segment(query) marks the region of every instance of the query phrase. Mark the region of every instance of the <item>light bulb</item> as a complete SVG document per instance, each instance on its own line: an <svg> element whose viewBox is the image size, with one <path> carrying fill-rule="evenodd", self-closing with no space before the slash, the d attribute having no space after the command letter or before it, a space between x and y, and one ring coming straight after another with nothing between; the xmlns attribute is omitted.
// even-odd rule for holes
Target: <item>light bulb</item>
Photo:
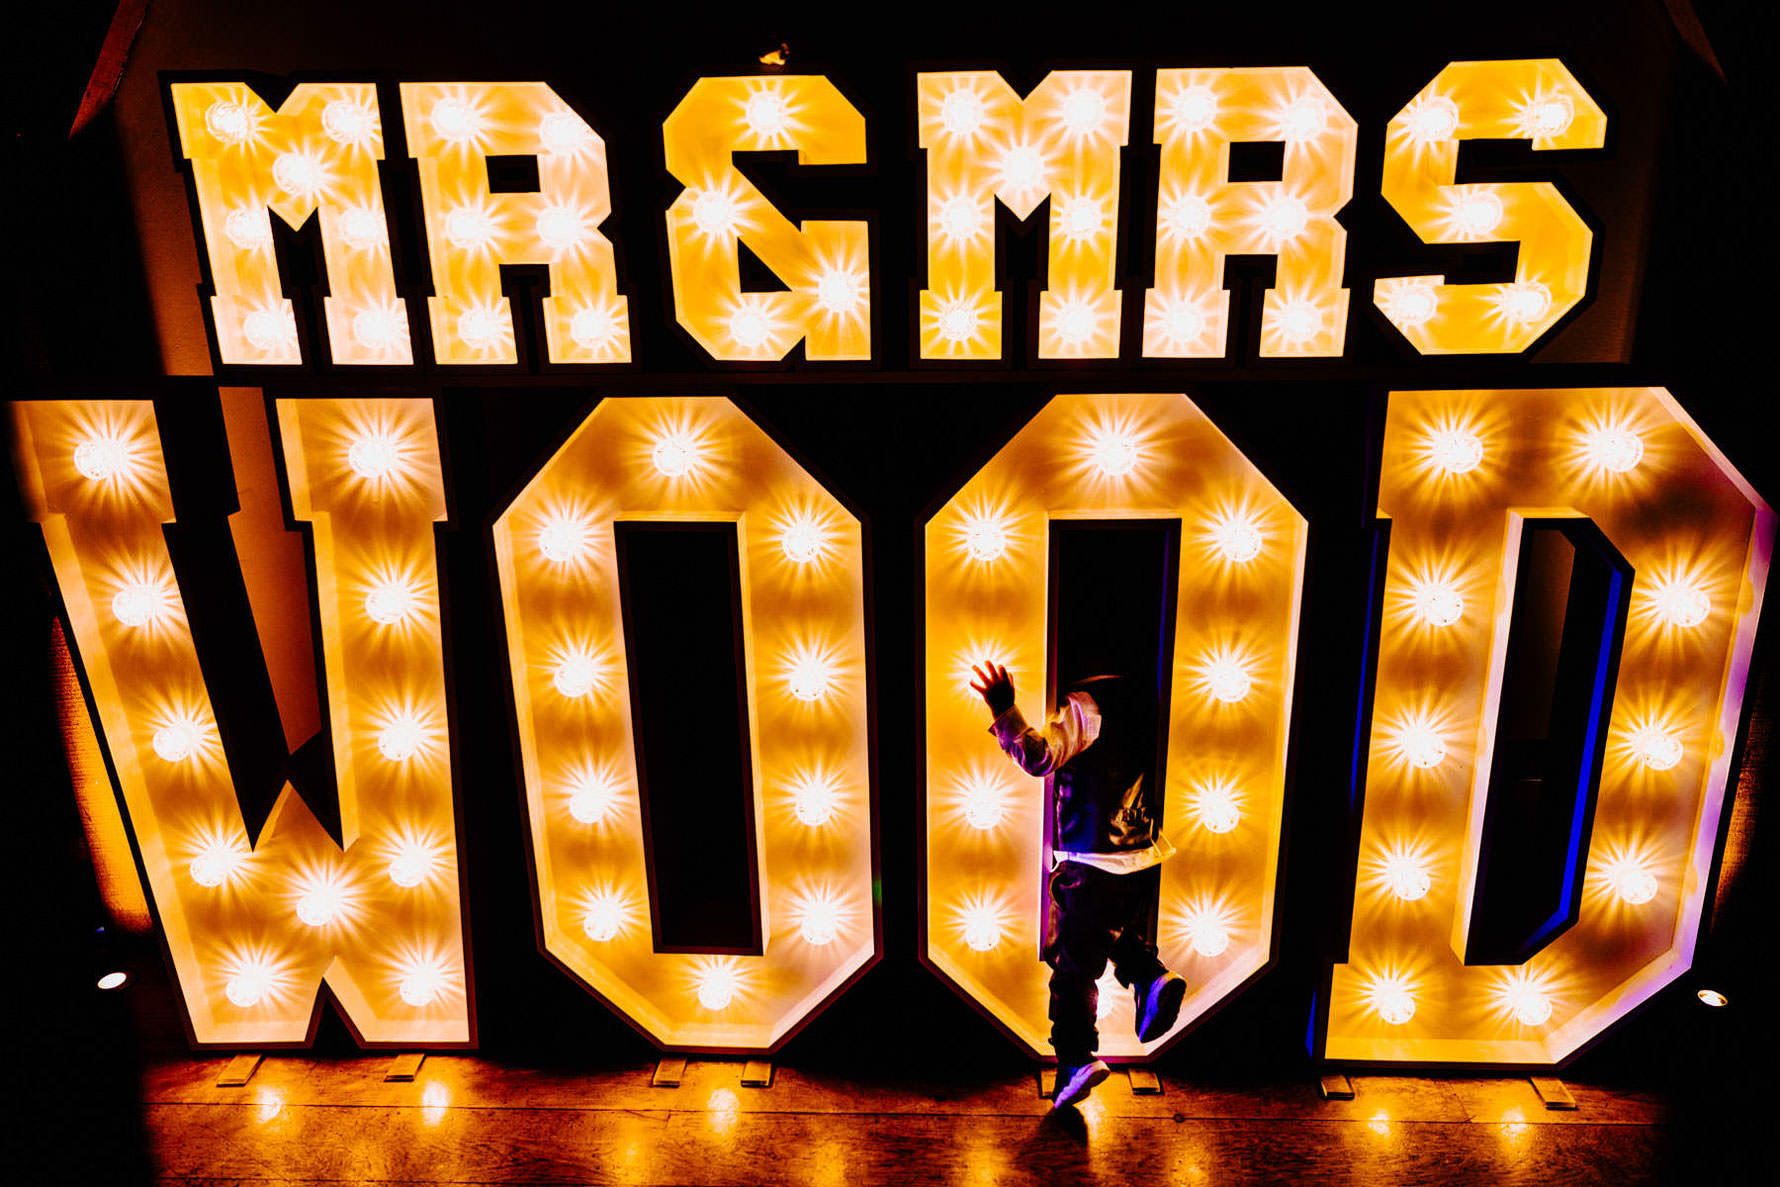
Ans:
<svg viewBox="0 0 1780 1187"><path fill-rule="evenodd" d="M1201 131L1209 127L1217 116L1218 104L1215 95L1208 86L1196 86L1183 89L1174 96L1169 106L1170 119L1177 130L1190 133Z"/></svg>
<svg viewBox="0 0 1780 1187"><path fill-rule="evenodd" d="M1092 337L1098 327L1099 315L1090 305L1079 299L1066 302L1058 312L1056 322L1057 335L1065 344L1078 345Z"/></svg>
<svg viewBox="0 0 1780 1187"><path fill-rule="evenodd" d="M123 626L137 628L161 621L172 608L167 591L157 582L140 580L127 583L111 599L111 609L114 616Z"/></svg>
<svg viewBox="0 0 1780 1187"><path fill-rule="evenodd" d="M1102 473L1110 477L1119 477L1130 473L1138 463L1138 447L1128 434L1115 430L1104 430L1097 432L1090 443L1090 453L1094 463Z"/></svg>
<svg viewBox="0 0 1780 1187"><path fill-rule="evenodd" d="M589 898L582 922L583 930L588 939L597 942L606 942L618 937L627 920L627 912L624 904L617 895L611 892L603 892Z"/></svg>
<svg viewBox="0 0 1780 1187"><path fill-rule="evenodd" d="M737 979L735 971L727 965L717 965L701 970L698 980L696 995L699 1002L705 1009L715 1011L724 1009L732 1003L737 993Z"/></svg>
<svg viewBox="0 0 1780 1187"><path fill-rule="evenodd" d="M1652 598L1657 615L1668 625L1683 628L1696 627L1705 621L1711 612L1711 601L1707 594L1699 588L1679 579L1674 579L1660 583L1653 592Z"/></svg>
<svg viewBox="0 0 1780 1187"><path fill-rule="evenodd" d="M1005 818L1008 805L1002 788L985 779L976 779L966 785L961 796L961 804L964 817L970 826L980 831L989 831L1000 825Z"/></svg>
<svg viewBox="0 0 1780 1187"><path fill-rule="evenodd" d="M992 950L1002 942L1003 930L999 912L993 904L975 903L967 907L963 916L963 932L965 941L971 949L981 952Z"/></svg>
<svg viewBox="0 0 1780 1187"><path fill-rule="evenodd" d="M345 145L359 144L371 137L374 126L372 113L362 105L350 100L341 99L329 102L323 110L322 121L324 132L335 142Z"/></svg>
<svg viewBox="0 0 1780 1187"><path fill-rule="evenodd" d="M1469 190L1461 195L1451 208L1450 220L1459 233L1467 237L1480 238L1492 234L1500 223L1504 213L1501 199L1493 190Z"/></svg>
<svg viewBox="0 0 1780 1187"><path fill-rule="evenodd" d="M272 172L275 184L283 191L294 196L310 196L321 190L325 183L325 175L320 162L307 153L294 151L281 154L275 159Z"/></svg>
<svg viewBox="0 0 1780 1187"><path fill-rule="evenodd" d="M1192 799L1192 813L1199 826L1215 834L1230 833L1239 823L1241 814L1235 788L1226 780L1212 780L1200 785Z"/></svg>
<svg viewBox="0 0 1780 1187"><path fill-rule="evenodd" d="M1392 852L1383 863L1383 877L1392 894L1401 901L1417 901L1426 896L1431 888L1431 877L1424 860L1409 854Z"/></svg>
<svg viewBox="0 0 1780 1187"><path fill-rule="evenodd" d="M1231 704L1245 699L1252 689L1253 681L1245 665L1233 657L1224 656L1214 659L1203 667L1202 674L1208 689L1213 697L1222 703Z"/></svg>
<svg viewBox="0 0 1780 1187"><path fill-rule="evenodd" d="M567 564L584 558L592 552L595 542L593 525L581 518L565 514L550 516L540 528L536 538L538 550L546 559L558 565Z"/></svg>
<svg viewBox="0 0 1780 1187"><path fill-rule="evenodd" d="M1458 109L1451 99L1438 95L1430 95L1412 107L1406 114L1405 125L1410 136L1419 143L1426 144L1452 138L1458 127L1460 116Z"/></svg>
<svg viewBox="0 0 1780 1187"><path fill-rule="evenodd" d="M1416 1007L1414 997L1406 990L1398 987L1382 991L1375 995L1373 1006L1382 1021L1392 1025L1401 1025L1407 1023L1414 1015Z"/></svg>
<svg viewBox="0 0 1780 1187"><path fill-rule="evenodd" d="M205 118L208 131L219 140L227 144L239 145L252 138L255 132L256 119L250 109L242 104L219 99L207 109Z"/></svg>
<svg viewBox="0 0 1780 1187"><path fill-rule="evenodd" d="M768 90L756 92L748 100L745 107L745 118L750 128L756 135L768 138L780 135L787 130L788 113L784 98L775 91Z"/></svg>
<svg viewBox="0 0 1780 1187"><path fill-rule="evenodd" d="M1635 433L1622 427L1604 426L1589 431L1584 437L1584 449L1589 462L1596 467L1617 473L1629 472L1639 464L1644 454L1644 441Z"/></svg>
<svg viewBox="0 0 1780 1187"><path fill-rule="evenodd" d="M1453 625L1463 617L1465 606L1462 596L1451 582L1438 580L1415 581L1411 588L1411 605L1416 616L1428 625L1440 627Z"/></svg>
<svg viewBox="0 0 1780 1187"><path fill-rule="evenodd" d="M1322 102L1316 96L1306 95L1295 101L1280 114L1278 125L1283 138L1290 143L1300 143L1308 141L1322 134L1327 124L1327 112Z"/></svg>
<svg viewBox="0 0 1780 1187"><path fill-rule="evenodd" d="M385 350L397 344L401 336L401 323L391 310L381 307L373 307L361 311L355 315L352 323L353 337L362 345L373 350Z"/></svg>
<svg viewBox="0 0 1780 1187"><path fill-rule="evenodd" d="M589 652L578 650L565 655L557 662L552 671L551 680L554 687L559 694L567 698L574 699L586 696L601 682L601 666Z"/></svg>
<svg viewBox="0 0 1780 1187"><path fill-rule="evenodd" d="M948 94L941 105L941 121L946 131L955 136L971 136L975 134L983 122L985 112L980 98L973 90L961 89Z"/></svg>
<svg viewBox="0 0 1780 1187"><path fill-rule="evenodd" d="M979 315L975 307L962 299L948 304L941 312L939 318L940 333L947 341L962 342L974 337L978 329Z"/></svg>
<svg viewBox="0 0 1780 1187"><path fill-rule="evenodd" d="M1201 912L1189 918L1185 927L1191 946L1197 954L1203 957L1216 957L1227 951L1231 940L1230 928L1223 920L1207 913Z"/></svg>
<svg viewBox="0 0 1780 1187"><path fill-rule="evenodd" d="M251 346L263 352L271 352L282 349L291 343L295 336L295 328L288 314L284 310L258 309L248 313L242 323L243 335Z"/></svg>
<svg viewBox="0 0 1780 1187"><path fill-rule="evenodd" d="M129 975L122 971L112 971L104 974L97 980L96 987L102 990L115 990L123 987L129 982Z"/></svg>
<svg viewBox="0 0 1780 1187"><path fill-rule="evenodd" d="M425 730L421 723L411 716L402 716L389 723L379 732L377 740L378 749L385 759L391 762L403 762L415 756L425 743Z"/></svg>
<svg viewBox="0 0 1780 1187"><path fill-rule="evenodd" d="M296 906L296 914L303 923L313 927L324 926L334 921L345 905L346 896L343 886L330 879L323 879L311 883L299 897Z"/></svg>
<svg viewBox="0 0 1780 1187"><path fill-rule="evenodd" d="M393 578L374 584L365 597L364 608L368 617L382 625L392 625L408 618L418 611L418 594L414 587L404 580Z"/></svg>
<svg viewBox="0 0 1780 1187"><path fill-rule="evenodd" d="M1513 1014L1518 1022L1527 1026L1539 1026L1549 1021L1553 1012L1553 1005L1549 996L1542 989L1524 982L1514 982L1502 993L1503 1003Z"/></svg>
<svg viewBox="0 0 1780 1187"><path fill-rule="evenodd" d="M672 477L684 476L699 464L701 451L697 442L689 433L678 432L665 435L656 442L652 450L652 461L656 469L665 476Z"/></svg>
<svg viewBox="0 0 1780 1187"><path fill-rule="evenodd" d="M444 228L447 240L454 246L466 250L474 250L486 246L494 237L497 230L494 219L489 212L479 207L466 205L455 208L446 215Z"/></svg>
<svg viewBox="0 0 1780 1187"><path fill-rule="evenodd" d="M984 515L970 517L965 524L963 538L966 551L974 559L985 563L995 561L1006 554L1010 541L1008 529L1002 521L991 516Z"/></svg>
<svg viewBox="0 0 1780 1187"><path fill-rule="evenodd" d="M436 1000L445 987L446 979L444 970L434 961L421 961L410 965L404 970L398 984L398 992L403 1002L412 1007L422 1007Z"/></svg>
<svg viewBox="0 0 1780 1187"><path fill-rule="evenodd" d="M1087 135L1098 129L1106 118L1107 104L1105 97L1097 90L1091 87L1078 87L1065 96L1060 107L1061 120L1070 133L1078 137Z"/></svg>
<svg viewBox="0 0 1780 1187"><path fill-rule="evenodd" d="M1393 319L1403 327L1413 328L1425 325L1438 313L1439 295L1434 285L1427 283L1418 283L1399 288L1389 300L1389 311Z"/></svg>
<svg viewBox="0 0 1780 1187"><path fill-rule="evenodd" d="M1001 187L1018 192L1042 185L1046 164L1038 150L1028 145L1016 145L1008 150L1001 159L999 168Z"/></svg>
<svg viewBox="0 0 1780 1187"><path fill-rule="evenodd" d="M272 235L269 221L261 210L241 208L229 212L224 223L224 232L232 244L242 250L260 250L272 245Z"/></svg>
<svg viewBox="0 0 1780 1187"><path fill-rule="evenodd" d="M832 818L838 805L838 792L831 781L820 777L808 777L793 788L793 810L798 820L807 827L819 827L827 824Z"/></svg>
<svg viewBox="0 0 1780 1187"><path fill-rule="evenodd" d="M1700 989L1696 994L1697 999L1709 1007L1720 1008L1728 1006L1728 999L1726 995L1711 989Z"/></svg>
<svg viewBox="0 0 1780 1187"><path fill-rule="evenodd" d="M353 207L342 211L336 224L341 237L349 247L362 250L381 244L384 236L384 224L382 218L372 210L361 207ZM269 242L269 229L267 236Z"/></svg>
<svg viewBox="0 0 1780 1187"><path fill-rule="evenodd" d="M1445 742L1433 728L1424 723L1410 722L1401 727L1397 732L1395 740L1397 747L1406 761L1416 769L1431 769L1443 763L1447 756Z"/></svg>
<svg viewBox="0 0 1780 1187"><path fill-rule="evenodd" d="M1309 213L1307 206L1301 199L1289 194L1281 193L1271 198L1258 214L1258 221L1263 231L1277 243L1294 239L1303 233L1308 223Z"/></svg>
<svg viewBox="0 0 1780 1187"><path fill-rule="evenodd" d="M1426 440L1428 454L1437 467L1449 474L1466 473L1476 468L1482 461L1484 454L1483 442L1475 433L1463 428L1445 428L1430 433Z"/></svg>
<svg viewBox="0 0 1780 1187"><path fill-rule="evenodd" d="M348 465L360 478L373 481L390 477L401 464L401 450L399 438L395 434L383 431L371 431L354 438L349 445L347 453Z"/></svg>
<svg viewBox="0 0 1780 1187"><path fill-rule="evenodd" d="M538 214L535 224L535 231L540 241L549 248L559 250L575 246L583 242L587 237L588 230L583 213L579 210L566 206L554 205L544 209Z"/></svg>
<svg viewBox="0 0 1780 1187"><path fill-rule="evenodd" d="M796 564L806 564L818 558L827 548L826 534L821 525L814 517L799 515L786 524L781 533L779 540L781 551L786 558Z"/></svg>
<svg viewBox="0 0 1780 1187"><path fill-rule="evenodd" d="M1631 739L1634 751L1648 768L1659 771L1670 769L1677 765L1683 756L1684 750L1679 740L1670 732L1658 726L1646 725L1636 730Z"/></svg>
<svg viewBox="0 0 1780 1187"><path fill-rule="evenodd" d="M170 763L183 761L191 757L201 745L202 739L198 725L190 720L179 720L160 728L153 735L152 746L158 756L163 760Z"/></svg>
<svg viewBox="0 0 1780 1187"><path fill-rule="evenodd" d="M593 824L604 820L616 807L618 799L618 789L607 779L595 773L586 773L573 784L569 801L569 810L574 819L583 824Z"/></svg>
<svg viewBox="0 0 1780 1187"><path fill-rule="evenodd" d="M271 991L276 979L275 971L265 962L256 960L243 963L225 983L225 994L230 1002L241 1008L249 1008L261 1002Z"/></svg>
<svg viewBox="0 0 1780 1187"><path fill-rule="evenodd" d="M818 700L830 691L836 674L831 663L821 656L805 653L794 657L788 671L787 682L789 690L796 699L807 702Z"/></svg>
<svg viewBox="0 0 1780 1187"><path fill-rule="evenodd" d="M813 946L826 946L837 938L840 927L840 906L831 897L817 897L809 900L803 904L799 926L801 938Z"/></svg>
<svg viewBox="0 0 1780 1187"><path fill-rule="evenodd" d="M948 239L955 241L966 240L976 235L981 224L981 216L976 202L970 197L961 195L945 201L939 209L938 220L941 233Z"/></svg>
<svg viewBox="0 0 1780 1187"><path fill-rule="evenodd" d="M404 842L398 849L388 864L387 872L391 880L397 885L404 888L414 888L429 878L435 867L434 856L428 848L416 842Z"/></svg>
<svg viewBox="0 0 1780 1187"><path fill-rule="evenodd" d="M1574 118L1574 105L1567 95L1556 94L1537 98L1523 107L1519 113L1521 126L1524 132L1534 137L1549 138L1561 135L1568 129Z"/></svg>
<svg viewBox="0 0 1780 1187"><path fill-rule="evenodd" d="M1262 534L1253 520L1244 516L1233 515L1222 518L1213 524L1209 533L1214 547L1223 558L1234 563L1247 563L1259 555L1264 543Z"/></svg>
<svg viewBox="0 0 1780 1187"><path fill-rule="evenodd" d="M694 224L701 233L712 238L727 236L733 232L737 221L737 210L735 204L728 194L720 190L704 190L694 201L692 211Z"/></svg>
<svg viewBox="0 0 1780 1187"><path fill-rule="evenodd" d="M817 282L817 302L822 309L833 315L846 315L854 313L860 305L861 287L859 277L848 271L836 268L827 270Z"/></svg>
<svg viewBox="0 0 1780 1187"><path fill-rule="evenodd" d="M1603 877L1607 884L1622 901L1630 905L1640 905L1653 899L1659 890L1658 880L1646 867L1643 862L1629 856L1617 858L1606 865L1603 871Z"/></svg>
<svg viewBox="0 0 1780 1187"><path fill-rule="evenodd" d="M1306 300L1284 302L1278 315L1277 326L1281 336L1290 344L1301 345L1312 340L1324 330L1324 312L1314 302Z"/></svg>
<svg viewBox="0 0 1780 1187"><path fill-rule="evenodd" d="M1500 307L1504 315L1512 322L1523 325L1539 321L1546 317L1552 305L1552 298L1548 287L1537 280L1524 280L1511 283L1505 286L1500 301Z"/></svg>
<svg viewBox="0 0 1780 1187"><path fill-rule="evenodd" d="M548 153L564 155L577 153L588 145L590 130L578 116L565 112L553 112L544 116L538 127L538 135Z"/></svg>
<svg viewBox="0 0 1780 1187"><path fill-rule="evenodd" d="M115 478L131 468L133 460L128 440L120 435L102 434L78 442L73 452L73 462L77 470L89 480L103 481Z"/></svg>
<svg viewBox="0 0 1780 1187"><path fill-rule="evenodd" d="M188 871L193 881L207 888L212 888L222 885L239 869L247 856L226 840L216 839L206 843L189 864Z"/></svg>
<svg viewBox="0 0 1780 1187"><path fill-rule="evenodd" d="M1161 219L1162 228L1174 238L1184 240L1196 238L1204 233L1211 225L1213 214L1210 204L1201 195L1188 193L1178 196L1163 209Z"/></svg>
<svg viewBox="0 0 1780 1187"><path fill-rule="evenodd" d="M479 129L480 119L472 107L461 99L447 97L435 102L429 113L429 121L437 134L446 141L459 142L473 138Z"/></svg>
<svg viewBox="0 0 1780 1187"><path fill-rule="evenodd" d="M462 341L473 348L486 349L493 347L501 338L503 331L502 321L491 309L473 308L460 315L456 325L457 334Z"/></svg>
<svg viewBox="0 0 1780 1187"><path fill-rule="evenodd" d="M1196 303L1183 298L1167 302L1161 315L1161 330L1165 339L1175 348L1185 348L1201 336L1206 326L1206 318Z"/></svg>
<svg viewBox="0 0 1780 1187"><path fill-rule="evenodd" d="M736 311L729 319L728 327L731 337L744 349L753 350L764 346L770 337L771 326L767 318L758 307L747 306Z"/></svg>
<svg viewBox="0 0 1780 1187"><path fill-rule="evenodd" d="M612 342L617 332L616 320L608 310L589 307L577 311L570 320L570 336L577 345L590 350L602 349Z"/></svg>

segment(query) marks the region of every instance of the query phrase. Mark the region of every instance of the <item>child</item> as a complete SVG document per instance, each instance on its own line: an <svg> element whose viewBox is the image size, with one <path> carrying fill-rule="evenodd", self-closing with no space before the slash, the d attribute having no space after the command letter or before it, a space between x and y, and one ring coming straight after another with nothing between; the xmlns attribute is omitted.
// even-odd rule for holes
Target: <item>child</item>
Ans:
<svg viewBox="0 0 1780 1187"><path fill-rule="evenodd" d="M1052 852L1042 955L1053 971L1050 981L1051 1038L1059 1062L1052 1108L1075 1105L1110 1074L1109 1066L1095 1057L1097 982L1110 959L1118 982L1134 990L1137 1036L1146 1043L1166 1033L1176 1021L1185 993L1186 981L1160 964L1150 924L1160 879L1159 863L1174 851L1159 832L1155 786L1157 702L1145 681L1117 676L1097 676L1074 684L1042 732L1029 726L1014 703L1015 690L1005 668L991 662L976 668L972 685L995 715L991 730L1004 751L1028 774L1048 776Z"/></svg>

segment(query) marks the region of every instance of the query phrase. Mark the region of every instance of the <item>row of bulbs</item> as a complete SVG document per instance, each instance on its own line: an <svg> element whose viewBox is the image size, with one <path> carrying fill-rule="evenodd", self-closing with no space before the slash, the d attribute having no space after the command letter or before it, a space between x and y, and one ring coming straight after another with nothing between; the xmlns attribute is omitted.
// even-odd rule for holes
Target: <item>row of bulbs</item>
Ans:
<svg viewBox="0 0 1780 1187"><path fill-rule="evenodd" d="M279 996L287 978L284 970L276 961L260 956L249 956L234 961L224 981L224 994L231 1003L242 1009L253 1008ZM423 957L404 961L398 965L393 978L398 995L409 1007L420 1008L436 1003L457 979L446 962L439 958Z"/></svg>
<svg viewBox="0 0 1780 1187"><path fill-rule="evenodd" d="M1642 463L1647 450L1641 434L1622 424L1607 422L1592 425L1579 432L1576 439L1584 463L1593 470L1618 474L1628 474ZM1458 424L1446 424L1431 430L1421 439L1422 450L1432 466L1447 475L1455 477L1473 472L1482 464L1486 451L1482 438L1469 428Z"/></svg>
<svg viewBox="0 0 1780 1187"><path fill-rule="evenodd" d="M965 894L955 903L953 914L956 930L968 948L979 953L995 952L1014 935L1013 912L991 894ZM1196 954L1207 959L1225 954L1232 941L1237 927L1229 909L1208 905L1195 905L1178 914L1175 927Z"/></svg>
<svg viewBox="0 0 1780 1187"><path fill-rule="evenodd" d="M1378 863L1378 877L1394 897L1403 902L1421 901L1430 891L1432 886L1431 859L1424 854L1398 848L1387 851ZM1599 878L1604 886L1627 905L1641 905L1652 900L1660 889L1659 881L1646 859L1630 854L1620 854L1609 858L1599 867Z"/></svg>
<svg viewBox="0 0 1780 1187"><path fill-rule="evenodd" d="M1551 991L1523 972L1510 977L1491 991L1491 1000L1496 1009L1510 1016L1522 1026L1541 1027L1553 1018L1555 1003ZM1419 999L1413 979L1400 973L1386 972L1372 976L1361 992L1361 1001L1381 1022L1395 1026L1406 1024L1415 1016Z"/></svg>

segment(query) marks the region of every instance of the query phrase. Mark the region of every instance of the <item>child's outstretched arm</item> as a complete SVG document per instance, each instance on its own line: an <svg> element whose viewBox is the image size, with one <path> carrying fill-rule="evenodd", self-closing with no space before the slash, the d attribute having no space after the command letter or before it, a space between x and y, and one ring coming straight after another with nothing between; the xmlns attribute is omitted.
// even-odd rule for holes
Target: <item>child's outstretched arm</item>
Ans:
<svg viewBox="0 0 1780 1187"><path fill-rule="evenodd" d="M1098 734L1100 721L1098 711L1092 699L1083 693L1073 693L1041 732L1029 726L1015 703L1014 686L1005 668L992 662L972 668L976 678L970 686L982 697L995 717L991 729L1001 747L1029 775L1047 775L1092 743Z"/></svg>

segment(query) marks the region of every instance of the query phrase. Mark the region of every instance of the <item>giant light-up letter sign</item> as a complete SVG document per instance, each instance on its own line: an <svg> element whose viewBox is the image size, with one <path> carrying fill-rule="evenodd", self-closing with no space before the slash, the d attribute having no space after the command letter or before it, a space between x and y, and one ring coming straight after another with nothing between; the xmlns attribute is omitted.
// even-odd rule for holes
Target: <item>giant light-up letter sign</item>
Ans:
<svg viewBox="0 0 1780 1187"><path fill-rule="evenodd" d="M293 511L312 525L319 614L344 847L335 844L291 786L285 785L256 843L247 836L163 530L174 510L151 405L145 402L60 402L15 404L27 500L42 529L197 1042L241 1046L305 1041L324 978L362 1041L431 1046L468 1043L470 1031L433 531L445 515L445 496L430 403L404 400L301 400L278 402Z"/></svg>
<svg viewBox="0 0 1780 1187"><path fill-rule="evenodd" d="M1000 359L1003 305L994 281L996 200L1022 219L1029 217L1043 199L1050 197L1048 287L1039 298L1039 358L1114 358L1119 353L1120 295L1114 275L1119 196L1120 149L1129 139L1130 71L1060 71L1049 74L1024 100L995 72L951 72L918 74L919 142L928 155L928 277L920 298L921 358Z"/></svg>
<svg viewBox="0 0 1780 1187"><path fill-rule="evenodd" d="M607 398L504 512L494 527L545 949L638 1028L668 1048L768 1051L876 957L876 926L861 528L857 520L744 414L723 398ZM738 534L763 951L753 957L655 951L615 538L617 521L730 522Z"/></svg>
<svg viewBox="0 0 1780 1187"><path fill-rule="evenodd" d="M1550 182L1453 184L1462 139L1530 139L1534 150L1601 148L1607 124L1605 113L1557 60L1458 62L1447 66L1388 124L1381 193L1426 244L1520 241L1513 282L1454 285L1440 275L1389 278L1376 281L1374 301L1420 353L1512 353L1526 349L1586 295L1592 232Z"/></svg>
<svg viewBox="0 0 1780 1187"><path fill-rule="evenodd" d="M1157 212L1156 287L1146 293L1143 354L1147 357L1223 357L1227 348L1229 295L1223 286L1224 261L1231 254L1269 254L1277 257L1276 280L1262 300L1261 356L1340 356L1344 346L1350 292L1341 285L1347 234L1334 216L1351 198L1358 125L1307 67L1159 70L1156 95L1155 140L1163 147ZM1283 170L1278 181L1229 181L1232 142L1284 142Z"/></svg>
<svg viewBox="0 0 1780 1187"><path fill-rule="evenodd" d="M1667 393L1659 389L1393 393L1384 442L1379 510L1392 524L1354 914L1347 962L1334 966L1325 1049L1329 1059L1545 1064L1564 1059L1687 970L1696 940L1774 533L1774 515ZM1519 538L1527 518L1590 518L1635 574L1590 836L1578 838L1586 862L1574 921L1519 965L1465 964L1496 731Z"/></svg>
<svg viewBox="0 0 1780 1187"><path fill-rule="evenodd" d="M797 150L800 165L860 164L866 161L864 116L823 76L771 76L755 78L701 78L664 123L663 130L667 169L685 188L666 213L676 319L713 358L729 361L782 359L801 338L810 360L854 360L871 358L868 224L861 221L810 220L795 226L733 165L735 151ZM791 292L742 292L738 243L745 243Z"/></svg>
<svg viewBox="0 0 1780 1187"><path fill-rule="evenodd" d="M627 302L617 291L614 247L598 228L611 212L604 141L544 83L403 83L401 89L406 137L418 165L434 291L428 306L436 359L443 363L514 363L517 359L510 302L501 294L499 267L503 264L547 264L551 292L542 301L547 354L552 363L607 363L628 361L630 354ZM498 155L536 156L540 190L536 193L492 193L486 158Z"/></svg>
<svg viewBox="0 0 1780 1187"><path fill-rule="evenodd" d="M926 733L924 958L1034 1052L1048 1053L1048 971L1037 956L1045 877L1042 780L1022 776L994 747L981 700L969 688L971 664L988 658L1007 666L1034 720L1046 662L1049 523L1058 519L1166 519L1182 524L1163 831L1180 851L1162 866L1159 944L1163 962L1187 975L1191 989L1175 1031L1145 1048L1132 1034L1132 1002L1109 978L1102 986L1101 1053L1136 1058L1155 1052L1266 964L1271 951L1283 808L1284 768L1307 523L1220 431L1182 394L1056 397L928 522L926 530Z"/></svg>
<svg viewBox="0 0 1780 1187"><path fill-rule="evenodd" d="M319 209L329 292L324 307L333 362L351 364L411 364L408 315L395 289L377 165L384 152L375 88L369 83L310 83L297 86L275 114L245 83L172 83L170 90L180 144L190 162L210 269L215 337L221 361L231 364L296 364L302 361L293 311L280 286L268 210L296 229Z"/></svg>

